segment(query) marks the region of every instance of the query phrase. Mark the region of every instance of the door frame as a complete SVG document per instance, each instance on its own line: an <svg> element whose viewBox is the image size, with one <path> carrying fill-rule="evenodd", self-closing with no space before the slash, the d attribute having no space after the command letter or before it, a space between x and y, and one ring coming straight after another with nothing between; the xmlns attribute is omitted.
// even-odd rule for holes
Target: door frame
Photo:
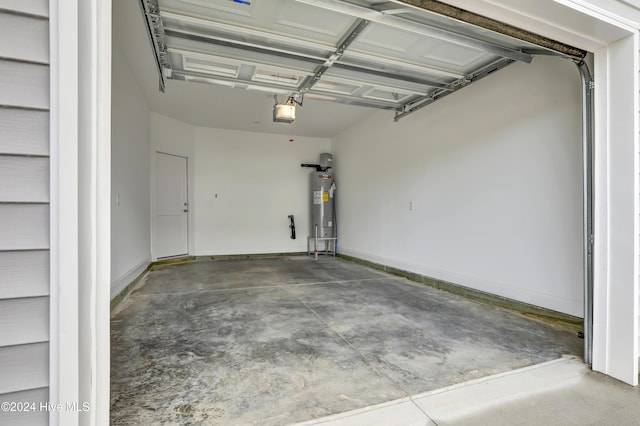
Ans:
<svg viewBox="0 0 640 426"><path fill-rule="evenodd" d="M152 163L152 174L153 178L150 186L152 206L151 207L151 224L152 228L151 241L151 254L154 261L161 259L183 256L188 256L192 253L191 246L191 227L192 199L190 179L189 156L167 152L156 148L153 153L154 157ZM186 253L183 255L168 256L158 257L155 248L155 232L157 231L156 220L156 203L155 205L157 191L156 182L157 176L156 161L156 154L161 154L185 159L186 170L185 170L187 202L187 225L186 234L187 242Z"/></svg>
<svg viewBox="0 0 640 426"><path fill-rule="evenodd" d="M186 158L187 162L187 194L188 204L187 225L187 256L192 256L194 252L194 208L195 202L194 198L193 153L190 146L180 149L160 143L154 139L154 126L151 122L151 146L149 154L154 161L150 161L150 216L150 252L152 261L158 261L158 257L155 251L156 213L156 164L155 157L156 153L161 153L174 156Z"/></svg>
<svg viewBox="0 0 640 426"><path fill-rule="evenodd" d="M84 413L49 413L51 424L75 425L80 424L109 425L110 359L110 187L111 29L111 0L94 0L62 2L51 0L52 62L51 86L59 88L52 99L52 143L60 149L66 126L78 123L78 145L90 147L90 152L73 159L73 153L59 151L51 157L61 170L68 166L78 170L78 182L84 183L82 188L64 184L74 180L69 176L52 176L51 267L51 285L62 297L52 297L50 316L57 326L51 330L50 381L53 402L78 396L78 401L90 403L91 411ZM638 116L636 107L633 119L626 124L626 137L630 138L633 152L633 165L617 172L614 180L610 175L612 168L602 169L596 179L596 192L610 188L619 177L625 188L634 188L635 192L630 203L618 202L609 194L601 206L609 216L600 218L600 224L609 232L596 238L596 278L595 317L594 369L613 375L613 348L608 344L617 332L609 320L614 317L626 328L638 329L637 318L629 317L638 311ZM606 95L610 84L619 85L614 76L608 73L602 85L596 85L596 96L606 100L605 105L596 106L596 146L606 150L613 137L606 123L617 123L617 114L626 106L613 97L602 97L601 91ZM556 0L576 9L580 6L601 22L633 28L635 32L633 43L637 60L639 42L636 25L631 26L622 14L613 14L614 7L603 6L597 11L587 0ZM625 300L625 296L635 296L635 301L627 297L623 314L608 311L611 299L603 300L600 292ZM609 65L610 45L605 45L596 56L596 73ZM77 229L82 241L72 239L66 232L72 224L58 220L79 215ZM612 218L611 211L625 215L625 227L611 230L607 228ZM628 250L632 253L625 257L625 265L609 265L613 252ZM77 362L61 355L70 347L79 347ZM619 268L622 280L614 283L612 267ZM638 355L637 334L634 341L625 343ZM563 27L547 26L543 32L564 31ZM70 55L72 61L58 60L55 55ZM625 373L621 379L630 383L638 377L631 378ZM596 174L602 160L596 151ZM605 3L624 7L624 3L611 0ZM617 237L623 237L625 245L617 247ZM631 87L638 86L636 59L635 81ZM190 193L191 204L190 216L194 210L193 197ZM75 309L70 305L76 297L78 302ZM74 69L78 69L78 79L74 79ZM71 135L71 143L75 145L76 138ZM74 59L78 60L78 67L74 68ZM70 203L77 196L78 204ZM75 375L78 380L67 380ZM607 313L597 312L603 308Z"/></svg>

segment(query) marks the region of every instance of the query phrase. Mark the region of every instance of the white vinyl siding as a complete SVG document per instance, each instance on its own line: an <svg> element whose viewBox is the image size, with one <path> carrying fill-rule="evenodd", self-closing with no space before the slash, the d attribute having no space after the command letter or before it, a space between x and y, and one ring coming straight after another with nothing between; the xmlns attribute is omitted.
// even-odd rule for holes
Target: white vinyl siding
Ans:
<svg viewBox="0 0 640 426"><path fill-rule="evenodd" d="M18 412L4 413L4 416L0 418L0 425L15 426L40 425L47 424L48 420L48 413L45 409L41 411L37 410L36 412ZM24 391L16 392L7 395L3 395L3 401L11 403L22 403L26 401L33 402L38 409L41 403L46 404L49 398L48 393L48 388L42 388Z"/></svg>
<svg viewBox="0 0 640 426"><path fill-rule="evenodd" d="M49 159L44 157L1 156L0 159L0 198L5 202L41 202L45 203L49 201Z"/></svg>
<svg viewBox="0 0 640 426"><path fill-rule="evenodd" d="M29 251L0 251L0 276L4 278L0 282L0 300L4 299L45 296L49 294L49 250L31 250Z"/></svg>
<svg viewBox="0 0 640 426"><path fill-rule="evenodd" d="M48 33L48 21L40 19L35 19L25 16L18 16L6 14L0 14L0 53L2 53L2 57L9 57L19 60L28 61L46 64L49 62Z"/></svg>
<svg viewBox="0 0 640 426"><path fill-rule="evenodd" d="M0 104L13 106L15 107L45 109L49 108L49 67L44 65L20 62L15 62L7 60L0 60L0 74L2 77L0 80Z"/></svg>
<svg viewBox="0 0 640 426"><path fill-rule="evenodd" d="M13 154L39 156L49 156L49 113L45 111L0 108L0 154Z"/></svg>
<svg viewBox="0 0 640 426"><path fill-rule="evenodd" d="M0 250L21 250L48 249L49 245L49 209L48 205L36 204L6 204L0 203L0 240Z"/></svg>
<svg viewBox="0 0 640 426"><path fill-rule="evenodd" d="M0 350L0 377L2 377L0 384L0 399L5 400L5 394L20 391L40 388L48 386L48 360L49 356L48 343L38 343L18 345L5 347Z"/></svg>
<svg viewBox="0 0 640 426"><path fill-rule="evenodd" d="M49 216L50 212L49 105L50 86L48 0L0 0L0 401L45 403L49 400L49 386L50 260L49 249L50 233ZM0 425L48 425L46 409L21 413L0 413Z"/></svg>
<svg viewBox="0 0 640 426"><path fill-rule="evenodd" d="M9 299L0 300L0 346L5 346L18 345L36 342L44 342L48 341L48 334L49 302L48 297L35 297L31 298Z"/></svg>
<svg viewBox="0 0 640 426"><path fill-rule="evenodd" d="M3 9L9 11L30 15L37 17L48 18L49 14L49 4L48 0L0 0L0 10Z"/></svg>

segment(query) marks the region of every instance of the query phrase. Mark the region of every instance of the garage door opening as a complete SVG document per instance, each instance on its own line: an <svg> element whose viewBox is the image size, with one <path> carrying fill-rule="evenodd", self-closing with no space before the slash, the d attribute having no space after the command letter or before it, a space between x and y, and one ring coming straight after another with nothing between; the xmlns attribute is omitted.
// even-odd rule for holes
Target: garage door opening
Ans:
<svg viewBox="0 0 640 426"><path fill-rule="evenodd" d="M189 199L194 201L189 213L189 256L243 255L305 251L288 236L287 216L295 213L298 229L306 229L306 171L299 170L299 163L314 162L320 152L334 152L338 190L339 247L343 255L576 316L583 316L583 245L581 84L570 54L556 59L550 49L459 23L442 29L443 19L394 2L297 1L246 5L220 1L209 9L198 2L163 2L152 10L153 2L144 2L156 56L150 57L146 30L136 13L114 12L114 25L129 20L137 35L120 43L115 29L114 82L114 106L119 100L138 111L152 111L143 152L165 152L189 158ZM293 124L272 123L273 95L305 97ZM157 74L131 60L135 45L160 69L160 85L166 93L157 92ZM115 277L134 275L148 264L115 264ZM114 162L114 183L126 185L128 171ZM124 136L130 129L125 126L113 131ZM265 21L273 27L259 27Z"/></svg>
<svg viewBox="0 0 640 426"><path fill-rule="evenodd" d="M573 221L583 220L583 273L584 308L559 304L512 291L496 291L499 295L585 317L586 327L585 361L590 364L592 270L590 254L592 241L592 162L591 77L585 61L585 51L437 2L354 2L338 0L282 0L276 4L222 3L207 6L145 0L140 1L158 72L160 91L165 91L167 81L195 82L234 88L240 103L218 102L229 111L241 110L244 123L257 113L244 104L256 92L268 92L300 101L307 97L307 106L301 106L298 120L319 121L322 114L312 109L317 104L333 102L325 111L346 104L394 111L393 117L397 121L514 63L529 64L537 57L540 62L553 56L576 62L582 80L582 129L583 217ZM537 112L526 107L536 95L524 90L515 114L506 119L515 122L529 121L522 126L524 132L553 125L534 123L535 117L521 118ZM457 125L450 132L480 124L468 112L447 121ZM577 122L576 116L565 119L564 135L556 136L558 143L576 136L566 131ZM277 132L285 129L273 123L254 120L255 129ZM575 102L575 91L556 95L555 103ZM437 144L430 136L403 132L404 126L398 126L399 134L424 138L425 144ZM507 283L498 281L493 285L471 284L472 288L490 291ZM315 133L300 127L297 122L288 127L296 133ZM558 162L552 166L567 168L570 174L575 165ZM338 152L345 143L336 142L335 134L330 144ZM523 78L523 85L534 86L537 82L529 76ZM528 136L513 133L514 145ZM564 109L555 113L560 122L569 111ZM540 174L548 173L549 164L541 163ZM540 204L527 209L544 211L546 207ZM491 89L485 106L500 108L491 104ZM507 172L492 179L510 179ZM575 202L575 194L565 193L570 202ZM558 175L557 179L563 181L576 177ZM567 298L567 293L554 294L547 296ZM403 204L416 205L408 193L408 199ZM348 214L345 220L353 222L356 215ZM499 189L503 182L488 182ZM228 128L239 125L237 119L233 124L225 123ZM338 162L338 169L351 160ZM550 223L550 229L566 218L560 218L557 223ZM185 122L197 120L183 115ZM370 254L364 256L367 260L376 261ZM185 92L187 84L175 89ZM559 280L576 280L566 275ZM452 138L444 132L438 138ZM521 190L529 191L525 180ZM396 255L386 256L387 264ZM206 252L194 246L191 251ZM175 100L160 97L165 103ZM474 138L471 131L463 137ZM392 140L394 127L387 136ZM379 222L371 227L385 227ZM551 197L540 202L556 201ZM441 201L438 197L426 203ZM422 272L410 267L411 272Z"/></svg>

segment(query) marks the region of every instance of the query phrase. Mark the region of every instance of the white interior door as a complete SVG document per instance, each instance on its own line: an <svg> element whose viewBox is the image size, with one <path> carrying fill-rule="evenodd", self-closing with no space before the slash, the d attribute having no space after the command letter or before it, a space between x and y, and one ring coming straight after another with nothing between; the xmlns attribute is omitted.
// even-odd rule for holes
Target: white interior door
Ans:
<svg viewBox="0 0 640 426"><path fill-rule="evenodd" d="M184 255L188 255L188 197L187 174L187 158L163 153L156 152L156 161L155 218L154 253L157 258L161 258Z"/></svg>

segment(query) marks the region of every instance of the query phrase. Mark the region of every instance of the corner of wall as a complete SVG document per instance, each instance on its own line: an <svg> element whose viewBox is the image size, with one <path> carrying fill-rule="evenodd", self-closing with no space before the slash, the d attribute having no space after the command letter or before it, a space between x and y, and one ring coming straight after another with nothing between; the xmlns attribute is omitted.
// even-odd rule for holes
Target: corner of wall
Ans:
<svg viewBox="0 0 640 426"><path fill-rule="evenodd" d="M112 301L118 296L130 285L138 280L141 276L143 274L147 272L151 264L151 260L150 257L141 261L136 265L124 274L112 281L110 295Z"/></svg>

